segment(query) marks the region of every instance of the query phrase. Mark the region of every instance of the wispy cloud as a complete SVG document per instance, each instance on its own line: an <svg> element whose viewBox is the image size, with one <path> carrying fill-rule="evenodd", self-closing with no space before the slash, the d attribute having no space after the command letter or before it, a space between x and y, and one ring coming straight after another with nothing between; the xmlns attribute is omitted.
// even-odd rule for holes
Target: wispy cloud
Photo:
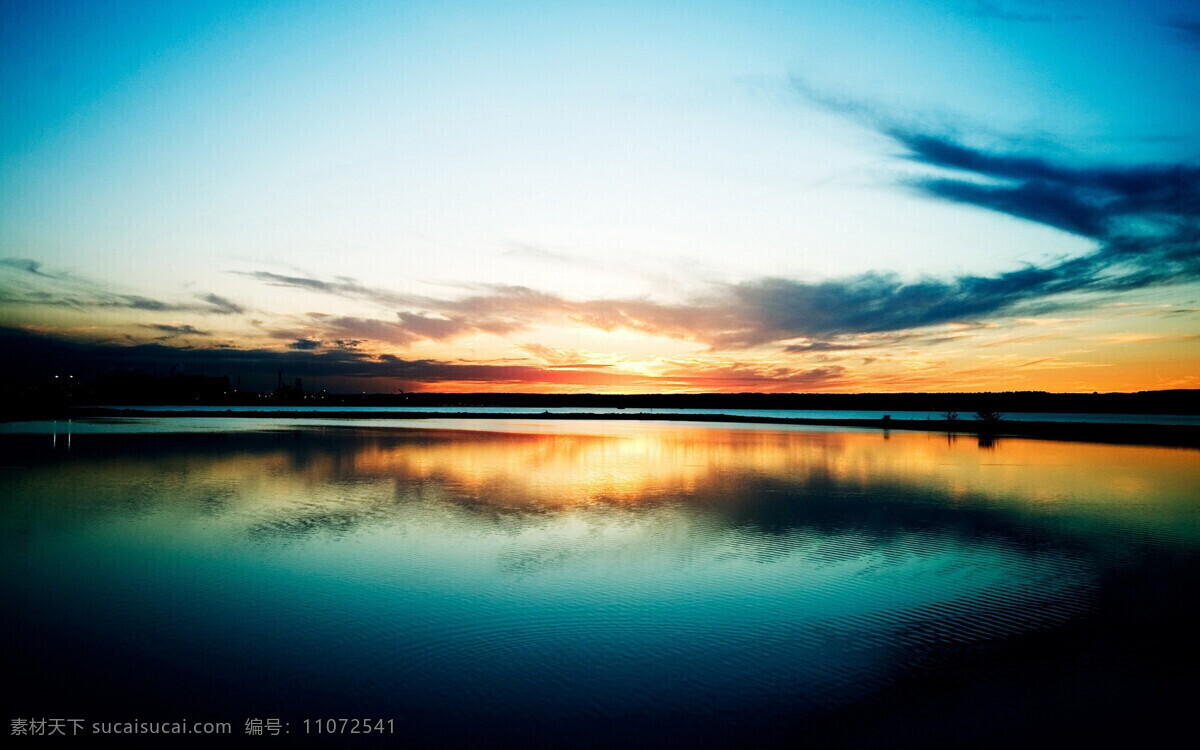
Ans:
<svg viewBox="0 0 1200 750"><path fill-rule="evenodd" d="M902 125L869 105L805 93L817 103L869 126L892 142L900 157L922 171L900 177L900 184L929 198L983 209L1089 238L1096 246L1085 255L993 274L910 278L884 270L823 280L770 277L709 285L700 293L669 301L645 297L577 299L521 285L474 284L452 297L421 295L372 286L342 275L328 278L263 270L236 273L271 286L368 303L382 308L378 316L320 312L270 318L258 326L287 350L276 354L309 357L305 362L340 362L349 372L410 370L426 360L372 359L380 344L399 347L484 334L507 337L543 326L578 326L604 331L628 331L695 342L721 352L770 346L785 354L818 357L844 352L902 346L931 346L952 341L960 334L939 327L1011 317L1040 315L1080 305L1087 294L1122 292L1200 279L1200 165L1185 163L1132 166L1079 164L1050 149L991 135L992 147L981 148L950 130ZM110 290L94 282L46 269L36 259L10 258L1 261L0 303L233 315L247 312L244 306L216 294L203 293L175 302ZM721 364L703 377L749 383L769 379L800 384L830 382L846 374L827 368L774 370ZM490 364L486 367L526 367L539 373L589 366L585 356L532 343L521 348L546 364L540 366ZM207 334L181 324L172 329L148 326L168 336ZM632 378L611 368L595 377ZM534 255L561 261L553 252L539 250Z"/></svg>
<svg viewBox="0 0 1200 750"><path fill-rule="evenodd" d="M880 335L858 335L806 341L790 344L782 348L784 352L795 354L830 353L889 348L905 345L927 347L956 340L968 334L963 331L951 331L942 330L934 332L914 332L892 333ZM962 325L963 330L981 327L977 325Z"/></svg>
<svg viewBox="0 0 1200 750"><path fill-rule="evenodd" d="M768 278L712 287L708 294L672 304L646 299L574 300L521 287L493 287L491 292L454 300L421 299L425 312L400 311L393 320L314 315L312 321L325 338L359 338L405 346L421 339L445 340L471 332L508 333L541 323L578 325L608 331L622 329L703 343L717 349L735 349L806 339L789 345L791 352L844 350L869 346L842 340L848 335L893 333L1002 315L1030 314L1069 306L1051 301L1054 296L1075 292L1126 290L1197 277L1195 247L1182 239L1170 241L1126 237L1093 254L1044 267L1032 266L991 276L964 275L947 279L930 278L907 280L893 273L870 273L818 282Z"/></svg>
<svg viewBox="0 0 1200 750"><path fill-rule="evenodd" d="M304 290L351 299L369 301L390 306L406 306L422 298L418 296L402 294L387 290L365 286L352 278L342 277L331 280L326 280L303 276L281 274L261 270L251 272L233 271L234 274L251 278L271 286Z"/></svg>
<svg viewBox="0 0 1200 750"><path fill-rule="evenodd" d="M886 133L907 150L907 159L929 166L960 171L976 179L916 178L911 184L930 195L1001 212L1096 239L1116 241L1138 229L1132 225L1140 219L1142 235L1156 235L1167 241L1197 230L1197 216L1200 209L1200 166L1185 164L1162 164L1127 167L1106 166L1080 168L1061 165L1042 157L1015 153L997 153L966 147L945 136L892 127ZM990 181L982 184L979 177Z"/></svg>
<svg viewBox="0 0 1200 750"><path fill-rule="evenodd" d="M866 105L823 99L819 102L871 125L901 148L903 158L938 173L903 179L908 186L929 197L986 209L1090 238L1098 244L1094 251L1083 256L989 275L911 278L884 271L818 281L771 277L711 286L703 293L673 303L645 298L575 300L519 285L477 285L474 294L448 300L369 287L349 279L328 280L258 271L247 275L269 284L370 301L397 309L395 321L331 318L319 321L332 337L364 338L404 345L423 339L442 341L472 333L505 335L541 324L571 324L609 331L621 329L702 343L716 349L734 349L783 343L791 354L869 348L846 337L909 332L943 324L975 321L997 316L1042 314L1072 305L1064 295L1124 291L1200 278L1200 165L1176 164L1076 166L1042 153L970 147L945 134L895 125Z"/></svg>
<svg viewBox="0 0 1200 750"><path fill-rule="evenodd" d="M0 259L0 266L4 266L12 269L16 269L31 274L48 278L56 278L56 277L41 270L42 266L40 262L27 258L9 257Z"/></svg>
<svg viewBox="0 0 1200 750"><path fill-rule="evenodd" d="M693 361L662 372L660 378L671 385L704 390L737 391L773 391L816 390L847 384L850 380L848 369L837 364L817 367L797 367L774 365L757 365L738 363L713 366Z"/></svg>
<svg viewBox="0 0 1200 750"><path fill-rule="evenodd" d="M164 373L172 370L218 373L258 378L265 382L281 369L294 376L344 382L366 379L384 379L420 385L434 385L450 383L491 385L654 386L656 379L634 373L546 368L524 365L449 362L435 359L408 359L389 354L372 354L350 347L290 347L286 350L178 347L154 342L128 346L65 339L24 330L0 328L0 347L18 360L24 377L40 377L65 370L98 374L116 370L138 370L150 373Z"/></svg>
<svg viewBox="0 0 1200 750"><path fill-rule="evenodd" d="M588 357L581 352L570 350L564 350L553 347L535 343L520 345L520 349L545 362L548 366L561 367L575 367L589 364Z"/></svg>
<svg viewBox="0 0 1200 750"><path fill-rule="evenodd" d="M144 324L139 327L157 331L164 334L160 339L167 339L185 335L192 336L203 336L205 337L213 335L211 331L202 330L188 324Z"/></svg>
<svg viewBox="0 0 1200 750"><path fill-rule="evenodd" d="M204 311L221 314L240 314L245 312L245 308L242 306L216 294L209 293L196 295L195 297L210 307Z"/></svg>
<svg viewBox="0 0 1200 750"><path fill-rule="evenodd" d="M244 313L244 307L213 293L194 294L193 301L170 302L137 294L115 291L105 284L63 271L46 271L42 263L32 259L11 257L0 259L0 269L10 272L4 277L0 277L0 304L57 306L78 309L123 309L162 312L182 312L229 315Z"/></svg>

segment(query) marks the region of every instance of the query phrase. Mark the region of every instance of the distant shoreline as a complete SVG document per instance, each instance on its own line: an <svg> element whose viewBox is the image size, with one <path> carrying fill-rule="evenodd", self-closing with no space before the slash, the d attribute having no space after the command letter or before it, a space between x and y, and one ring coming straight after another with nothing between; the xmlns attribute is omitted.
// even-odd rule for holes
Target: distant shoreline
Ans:
<svg viewBox="0 0 1200 750"><path fill-rule="evenodd" d="M845 419L798 418L734 415L631 412L625 413L560 413L424 412L278 411L161 411L132 408L77 408L70 411L70 417L87 418L120 417L227 418L398 420L457 419L494 420L525 420L536 419L606 421L670 421L841 427L864 429L931 432L977 437L983 440L1001 438L1025 438L1180 447L1200 447L1200 427L1192 425L1014 421L985 422L977 420ZM48 417L62 419L63 414ZM25 415L21 421L32 419Z"/></svg>
<svg viewBox="0 0 1200 750"><path fill-rule="evenodd" d="M964 420L980 411L1000 413L1186 415L1200 416L1200 389L1102 393L995 392L897 393L716 393L656 394L412 393L311 393L290 389L272 393L256 393L230 389L223 379L216 390L186 387L195 383L186 378L168 378L136 383L137 387L118 392L91 391L44 393L0 390L0 412L18 412L26 414L65 413L74 408L117 408L150 409L166 405L244 409L269 409L281 406L308 409L404 408L417 410L518 408L535 409L615 409L639 412L661 409L808 411L860 411L880 413L921 412L932 414L958 413Z"/></svg>

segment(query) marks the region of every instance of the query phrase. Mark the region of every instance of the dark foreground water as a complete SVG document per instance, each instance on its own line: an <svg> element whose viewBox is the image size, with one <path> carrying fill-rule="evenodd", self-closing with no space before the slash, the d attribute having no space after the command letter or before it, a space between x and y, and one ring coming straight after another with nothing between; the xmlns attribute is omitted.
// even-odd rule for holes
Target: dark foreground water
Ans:
<svg viewBox="0 0 1200 750"><path fill-rule="evenodd" d="M6 718L229 721L240 736L247 719L279 718L296 739L309 718L392 719L394 745L534 743L550 746L948 746L1085 741L1158 743L1191 725L1197 688L1200 575L1200 451L1007 439L986 443L934 434L656 423L440 422L415 429L397 424L163 418L65 424L9 425L0 437L6 702ZM330 746L366 746L380 737L333 737Z"/></svg>

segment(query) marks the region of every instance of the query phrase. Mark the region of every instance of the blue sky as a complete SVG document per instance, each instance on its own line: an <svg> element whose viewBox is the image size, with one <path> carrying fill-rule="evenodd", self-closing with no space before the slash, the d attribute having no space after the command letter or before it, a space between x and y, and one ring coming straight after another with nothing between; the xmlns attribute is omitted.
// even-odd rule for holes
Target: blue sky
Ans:
<svg viewBox="0 0 1200 750"><path fill-rule="evenodd" d="M0 323L14 331L136 356L236 349L286 357L299 370L326 356L378 386L396 378L410 387L476 389L923 390L945 388L1119 389L1196 386L1196 196L1200 191L1200 13L1188 2L943 2L747 3L48 2L3 4L0 207ZM467 379L426 377L427 368L389 369L389 361L484 367Z"/></svg>

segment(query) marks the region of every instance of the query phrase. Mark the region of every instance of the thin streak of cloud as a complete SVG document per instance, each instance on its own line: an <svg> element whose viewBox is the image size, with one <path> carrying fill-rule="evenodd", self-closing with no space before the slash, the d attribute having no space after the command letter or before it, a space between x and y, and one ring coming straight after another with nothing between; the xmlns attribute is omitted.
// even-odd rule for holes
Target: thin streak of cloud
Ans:
<svg viewBox="0 0 1200 750"><path fill-rule="evenodd" d="M588 358L578 351L569 351L534 343L520 345L520 349L543 361L549 366L559 367L584 365Z"/></svg>
<svg viewBox="0 0 1200 750"><path fill-rule="evenodd" d="M197 298L211 306L212 308L206 311L221 314L240 314L245 312L245 308L238 304L216 294L209 293L197 295Z"/></svg>
<svg viewBox="0 0 1200 750"><path fill-rule="evenodd" d="M43 264L36 260L25 258L0 258L0 268L23 273L18 277L0 280L0 304L13 305L34 305L64 307L78 310L95 309L125 309L158 312L181 312L228 315L245 313L245 309L240 305L216 294L204 293L195 295L196 302L169 302L143 295L113 291L108 285L62 271L52 272L44 270Z"/></svg>
<svg viewBox="0 0 1200 750"><path fill-rule="evenodd" d="M41 270L42 266L40 262L28 258L8 257L0 259L0 265L11 268L24 271L28 273L46 278L57 278L56 276L46 273Z"/></svg>
<svg viewBox="0 0 1200 750"><path fill-rule="evenodd" d="M808 368L777 366L755 366L743 364L732 364L716 366L699 366L690 363L684 366L668 370L660 374L661 379L674 385L708 390L731 391L737 390L774 391L814 390L847 385L849 372L844 366L834 365Z"/></svg>
<svg viewBox="0 0 1200 750"><path fill-rule="evenodd" d="M166 339L184 335L193 336L201 336L208 337L214 334L210 331L198 329L194 326L187 324L143 324L140 327L161 332L167 335L159 338Z"/></svg>

